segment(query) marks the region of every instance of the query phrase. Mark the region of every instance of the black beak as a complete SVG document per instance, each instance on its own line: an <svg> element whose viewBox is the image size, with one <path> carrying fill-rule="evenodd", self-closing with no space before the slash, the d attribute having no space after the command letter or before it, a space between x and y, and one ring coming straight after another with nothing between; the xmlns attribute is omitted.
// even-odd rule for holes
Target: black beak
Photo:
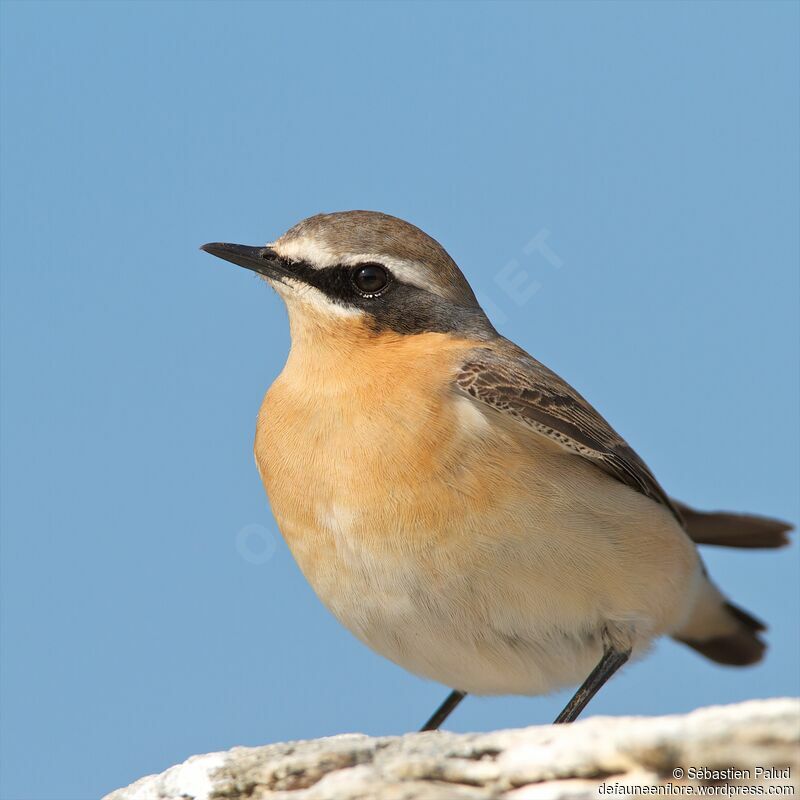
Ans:
<svg viewBox="0 0 800 800"><path fill-rule="evenodd" d="M259 247L217 242L202 245L200 249L222 259L255 272L266 277L279 280L288 274L285 261L280 258L270 247Z"/></svg>

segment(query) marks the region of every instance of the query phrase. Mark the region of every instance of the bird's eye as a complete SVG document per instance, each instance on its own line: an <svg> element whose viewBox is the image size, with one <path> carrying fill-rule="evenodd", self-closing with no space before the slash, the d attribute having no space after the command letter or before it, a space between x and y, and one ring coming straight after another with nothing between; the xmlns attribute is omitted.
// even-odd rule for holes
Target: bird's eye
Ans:
<svg viewBox="0 0 800 800"><path fill-rule="evenodd" d="M356 267L352 273L352 280L358 290L365 295L375 295L381 292L389 284L389 273L385 268L378 264L368 264Z"/></svg>

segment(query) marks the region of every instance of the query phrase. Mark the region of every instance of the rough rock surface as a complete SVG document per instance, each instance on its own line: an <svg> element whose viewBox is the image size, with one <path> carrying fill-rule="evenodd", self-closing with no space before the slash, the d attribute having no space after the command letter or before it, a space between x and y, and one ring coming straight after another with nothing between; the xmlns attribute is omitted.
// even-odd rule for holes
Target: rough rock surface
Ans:
<svg viewBox="0 0 800 800"><path fill-rule="evenodd" d="M195 756L161 774L147 777L108 795L105 800L393 800L555 800L643 794L779 794L797 797L800 765L800 699L770 699L701 709L687 715L652 718L593 718L570 725L534 727L481 734L429 733L377 738L351 734ZM663 787L637 791L633 787Z"/></svg>

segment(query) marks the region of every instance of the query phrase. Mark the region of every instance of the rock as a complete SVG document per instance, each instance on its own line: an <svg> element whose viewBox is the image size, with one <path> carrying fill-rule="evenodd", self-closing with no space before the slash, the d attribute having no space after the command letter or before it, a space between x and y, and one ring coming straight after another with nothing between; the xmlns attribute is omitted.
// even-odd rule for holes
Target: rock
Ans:
<svg viewBox="0 0 800 800"><path fill-rule="evenodd" d="M104 800L386 800L575 800L636 793L634 787L663 787L660 794L681 794L679 787L704 785L722 787L717 793L734 794L727 786L750 787L739 794L770 793L753 787L794 787L773 793L796 794L800 755L800 699L771 699L701 709L687 715L652 718L593 718L570 725L533 727L480 734L420 733L378 738L351 734L201 755L107 795Z"/></svg>

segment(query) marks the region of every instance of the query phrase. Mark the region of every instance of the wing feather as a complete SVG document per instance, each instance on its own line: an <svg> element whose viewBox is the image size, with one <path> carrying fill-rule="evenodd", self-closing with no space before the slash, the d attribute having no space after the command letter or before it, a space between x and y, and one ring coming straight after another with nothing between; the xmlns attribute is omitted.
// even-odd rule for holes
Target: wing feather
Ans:
<svg viewBox="0 0 800 800"><path fill-rule="evenodd" d="M455 381L457 389L478 401L513 417L523 424L556 442L562 447L586 459L621 482L668 508L683 526L680 513L642 460L625 441L581 395L557 375L519 348L509 342L502 350L483 346L470 351L458 372Z"/></svg>

